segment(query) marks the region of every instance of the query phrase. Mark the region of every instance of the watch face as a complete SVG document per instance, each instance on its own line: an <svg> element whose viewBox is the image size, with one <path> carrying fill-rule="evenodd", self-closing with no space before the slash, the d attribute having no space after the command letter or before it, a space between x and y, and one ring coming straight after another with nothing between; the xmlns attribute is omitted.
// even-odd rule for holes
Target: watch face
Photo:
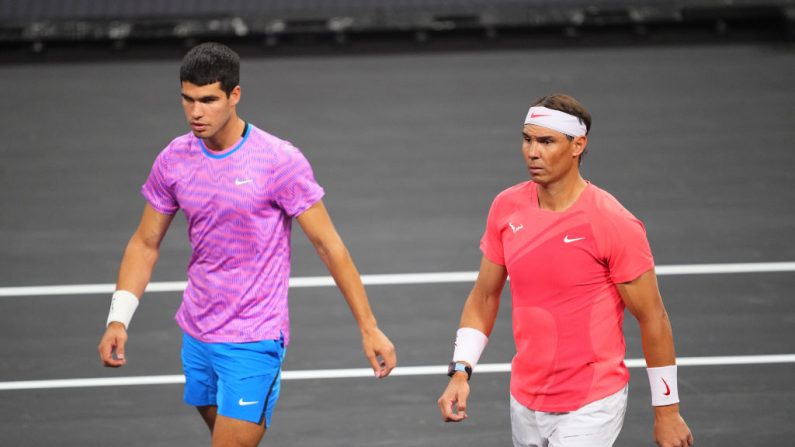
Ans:
<svg viewBox="0 0 795 447"><path fill-rule="evenodd" d="M467 371L468 367L465 364L456 362L451 362L448 367L448 376L452 376L457 372L467 372L467 373L469 377L469 372Z"/></svg>

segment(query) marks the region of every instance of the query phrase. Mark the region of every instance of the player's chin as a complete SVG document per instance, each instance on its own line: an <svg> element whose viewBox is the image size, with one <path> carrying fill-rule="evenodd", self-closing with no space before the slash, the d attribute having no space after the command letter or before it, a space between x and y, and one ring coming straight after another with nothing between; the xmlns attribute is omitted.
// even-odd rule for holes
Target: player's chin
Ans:
<svg viewBox="0 0 795 447"><path fill-rule="evenodd" d="M530 177L531 180L536 183L544 183L545 177L544 172L540 170L536 170L528 169L528 173Z"/></svg>
<svg viewBox="0 0 795 447"><path fill-rule="evenodd" d="M530 178L534 183L544 186L548 183L543 175L531 175Z"/></svg>

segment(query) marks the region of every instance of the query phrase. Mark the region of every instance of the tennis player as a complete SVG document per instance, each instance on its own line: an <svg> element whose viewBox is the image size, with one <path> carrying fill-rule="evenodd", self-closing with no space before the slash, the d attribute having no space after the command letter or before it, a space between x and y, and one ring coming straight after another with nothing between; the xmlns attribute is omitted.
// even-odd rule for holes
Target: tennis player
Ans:
<svg viewBox="0 0 795 447"><path fill-rule="evenodd" d="M183 400L196 407L211 431L213 446L256 446L264 434L279 395L281 366L290 336L287 299L290 268L291 221L295 218L332 275L351 310L361 332L363 349L377 377L386 377L397 363L394 346L378 327L356 267L322 203L324 190L316 181L308 161L296 147L242 120L235 109L241 98L238 55L228 47L215 43L203 43L191 49L185 56L180 71L182 107L192 132L176 138L159 154L141 191L146 201L141 221L125 250L111 304L105 332L98 347L102 363L110 368L124 365L129 323L148 283L159 254L159 246L176 212L181 209L187 220L192 253L188 268L188 283L175 319L183 332L182 359L186 381Z"/></svg>
<svg viewBox="0 0 795 447"><path fill-rule="evenodd" d="M694 438L679 411L674 345L670 323L658 289L653 259L643 224L622 206L614 197L582 178L578 167L586 150L591 122L590 114L576 99L566 95L553 95L538 99L529 110L524 123L522 153L531 178L500 193L492 204L480 245L483 255L478 277L464 307L449 370L450 382L438 401L444 421L459 422L467 418L468 383L495 323L501 294L508 275L511 280L513 331L517 351L511 368L510 405L513 444L517 447L612 446L621 429L627 405L629 372L624 362L625 344L622 328L625 307L639 323L655 415L654 440L662 447L692 446Z"/></svg>

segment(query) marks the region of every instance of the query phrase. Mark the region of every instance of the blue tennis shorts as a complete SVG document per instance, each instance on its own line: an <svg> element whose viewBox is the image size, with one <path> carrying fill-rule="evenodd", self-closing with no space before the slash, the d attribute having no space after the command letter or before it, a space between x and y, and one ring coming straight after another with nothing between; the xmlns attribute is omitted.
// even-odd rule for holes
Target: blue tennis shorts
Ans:
<svg viewBox="0 0 795 447"><path fill-rule="evenodd" d="M218 406L217 412L224 416L260 424L264 421L266 427L270 426L271 416L280 392L280 374L285 352L284 339L243 343L208 343L200 341L183 333L182 361L186 380L184 391L184 400L187 404L195 406Z"/></svg>

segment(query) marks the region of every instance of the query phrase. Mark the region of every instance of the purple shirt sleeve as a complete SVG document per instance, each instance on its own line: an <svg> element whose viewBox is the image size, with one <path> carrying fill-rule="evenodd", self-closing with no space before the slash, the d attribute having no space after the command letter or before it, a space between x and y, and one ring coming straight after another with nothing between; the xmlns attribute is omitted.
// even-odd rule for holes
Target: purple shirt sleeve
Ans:
<svg viewBox="0 0 795 447"><path fill-rule="evenodd" d="M173 189L173 183L169 181L167 176L168 172L166 149L160 153L154 162L148 178L141 189L141 193L154 210L162 214L172 215L176 213L179 208Z"/></svg>
<svg viewBox="0 0 795 447"><path fill-rule="evenodd" d="M315 180L312 169L308 161L298 149L286 142L280 149L280 155L273 175L272 190L272 196L277 204L291 217L296 217L305 211L322 198L325 190Z"/></svg>

